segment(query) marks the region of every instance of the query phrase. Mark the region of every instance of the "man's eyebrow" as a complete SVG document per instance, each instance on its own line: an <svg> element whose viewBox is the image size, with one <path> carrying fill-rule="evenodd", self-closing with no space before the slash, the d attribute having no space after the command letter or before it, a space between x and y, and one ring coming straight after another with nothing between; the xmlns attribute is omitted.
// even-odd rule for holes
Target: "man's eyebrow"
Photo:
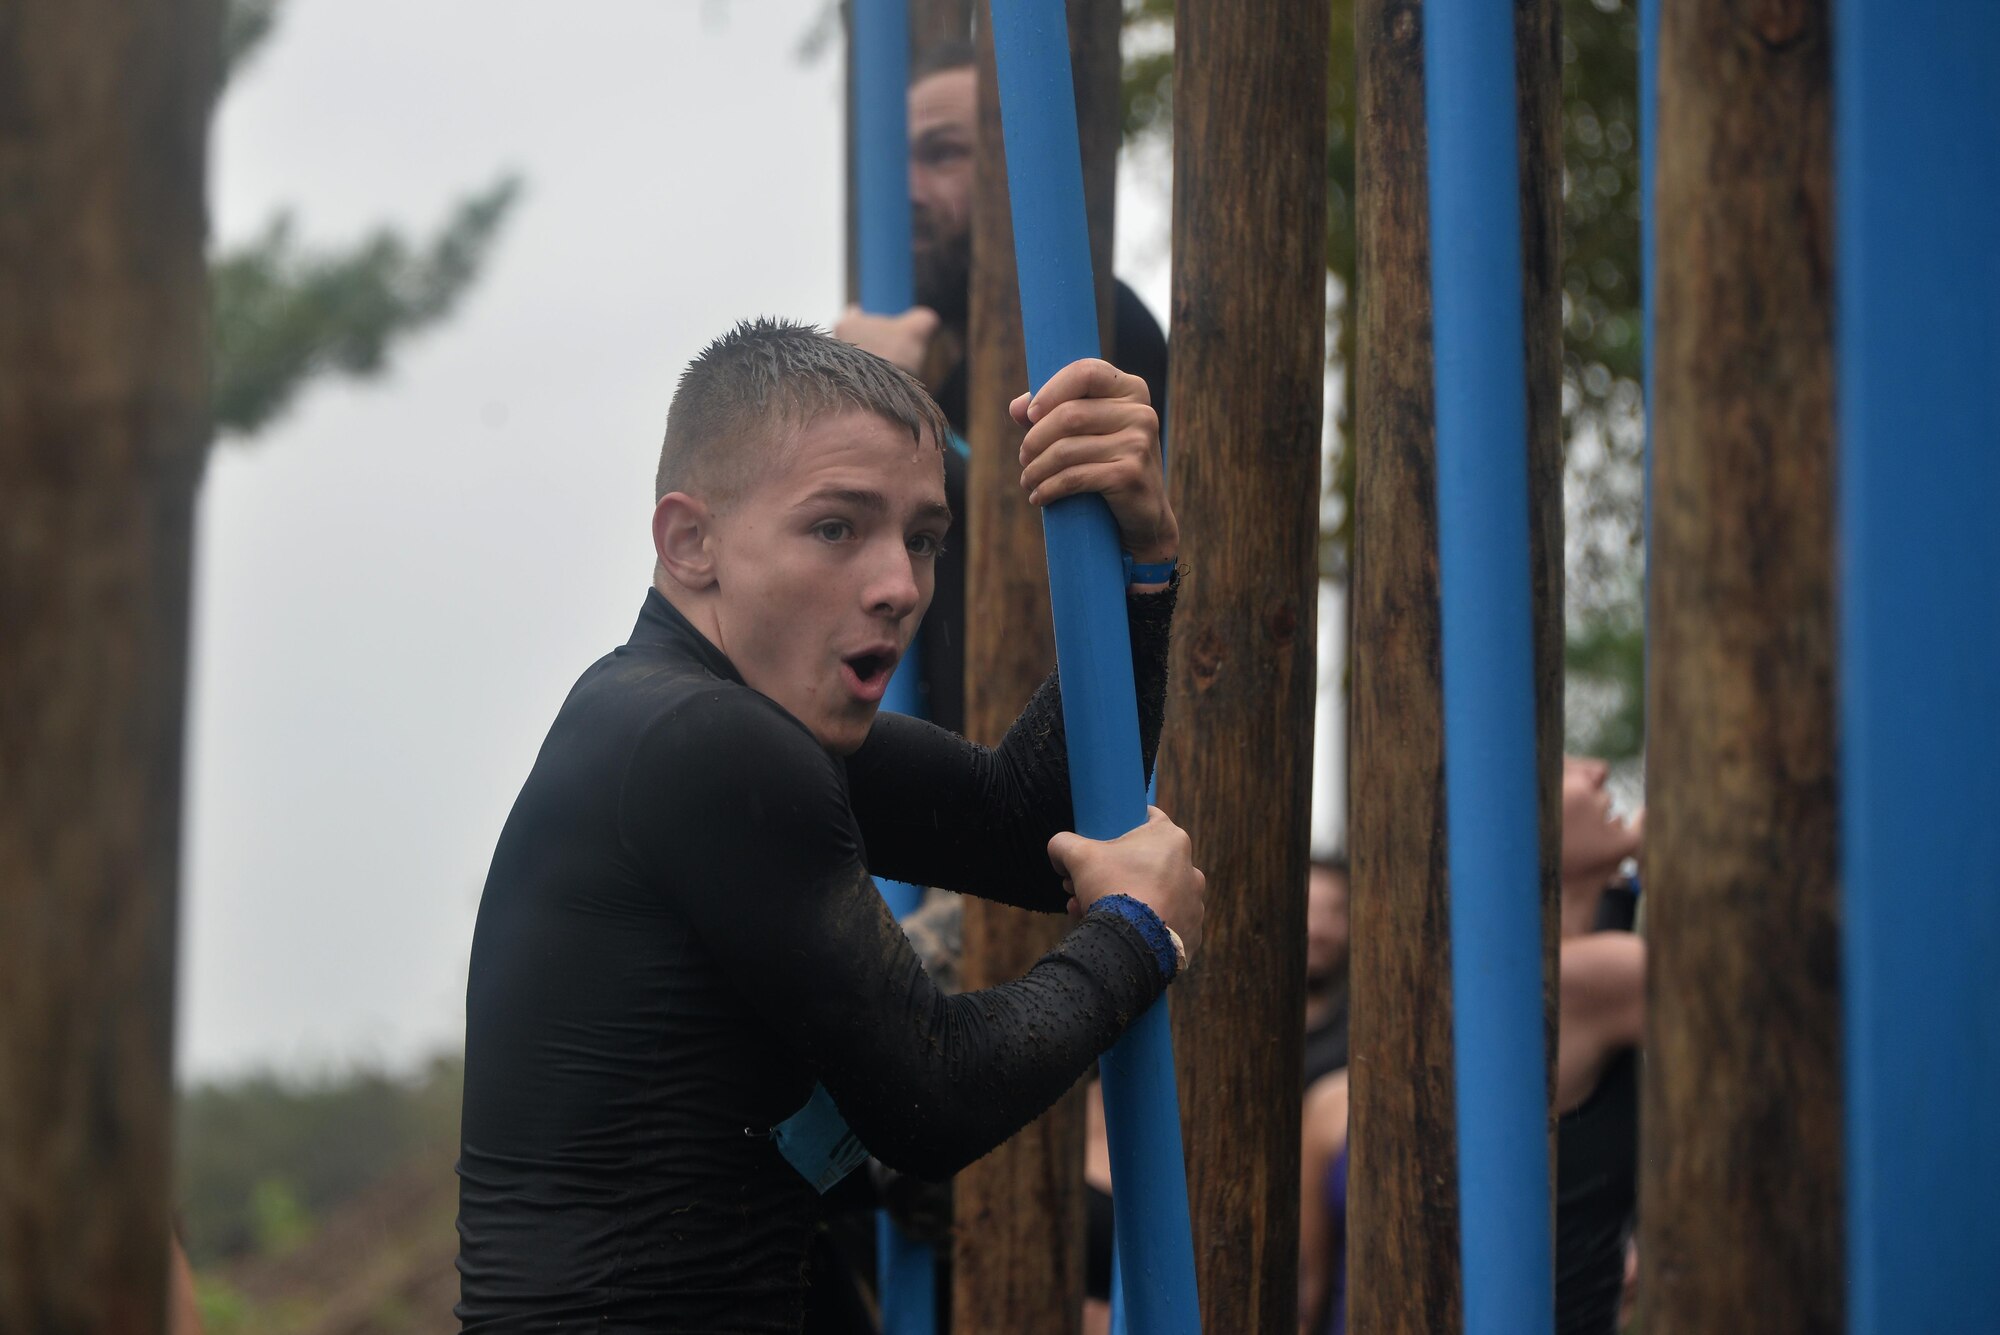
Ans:
<svg viewBox="0 0 2000 1335"><path fill-rule="evenodd" d="M854 488L823 488L812 493L798 503L796 509L806 509L830 502L838 503L873 513L886 513L890 508L886 497L881 493L873 490Z"/></svg>
<svg viewBox="0 0 2000 1335"><path fill-rule="evenodd" d="M882 493L873 490L856 488L824 488L812 493L798 503L795 509L806 510L830 503L842 504L874 514L887 514L891 505ZM950 523L952 516L949 506L943 502L931 501L918 505L914 517L920 521L941 520Z"/></svg>

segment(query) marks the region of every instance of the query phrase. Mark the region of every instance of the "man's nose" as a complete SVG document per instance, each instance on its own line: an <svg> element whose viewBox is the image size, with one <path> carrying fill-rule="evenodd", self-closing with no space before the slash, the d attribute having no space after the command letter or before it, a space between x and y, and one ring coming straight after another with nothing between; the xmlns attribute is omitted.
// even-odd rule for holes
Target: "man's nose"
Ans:
<svg viewBox="0 0 2000 1335"><path fill-rule="evenodd" d="M917 581L914 561L906 545L899 539L891 543L883 543L884 553L873 574L867 592L867 600L870 612L900 620L910 615L916 610L921 593Z"/></svg>

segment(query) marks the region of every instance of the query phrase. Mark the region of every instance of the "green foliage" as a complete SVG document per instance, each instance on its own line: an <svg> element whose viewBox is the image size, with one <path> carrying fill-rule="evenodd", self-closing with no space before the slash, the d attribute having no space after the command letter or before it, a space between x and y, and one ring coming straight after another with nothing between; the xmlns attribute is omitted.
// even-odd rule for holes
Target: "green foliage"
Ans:
<svg viewBox="0 0 2000 1335"><path fill-rule="evenodd" d="M196 1275L196 1302L205 1335L251 1335L251 1304L227 1281L216 1276Z"/></svg>
<svg viewBox="0 0 2000 1335"><path fill-rule="evenodd" d="M250 1212L255 1249L262 1256L280 1256L290 1253L311 1236L315 1226L312 1215L299 1200L297 1191L287 1177L269 1176L257 1181L251 1191Z"/></svg>
<svg viewBox="0 0 2000 1335"><path fill-rule="evenodd" d="M218 432L251 436L278 418L307 384L330 373L369 378L383 372L396 345L448 316L475 280L522 186L509 175L459 202L436 236L415 243L384 227L348 250L307 249L299 244L291 214L280 211L255 241L212 259L210 268L215 337L213 413ZM275 29L282 0L227 0L221 37L225 78L240 73Z"/></svg>
<svg viewBox="0 0 2000 1335"><path fill-rule="evenodd" d="M1565 745L1570 753L1620 760L1639 755L1644 741L1643 677L1645 640L1643 624L1627 617L1597 616L1569 628L1565 653L1566 674Z"/></svg>
<svg viewBox="0 0 2000 1335"><path fill-rule="evenodd" d="M222 72L224 84L241 71L275 27L277 10L281 0L226 0L221 28Z"/></svg>
<svg viewBox="0 0 2000 1335"><path fill-rule="evenodd" d="M211 263L216 339L214 414L220 430L251 435L277 418L309 381L331 371L357 376L379 375L396 343L446 317L473 281L520 189L511 176L460 203L436 237L421 248L384 229L346 253L313 253L298 246L289 214L279 214L256 241Z"/></svg>
<svg viewBox="0 0 2000 1335"><path fill-rule="evenodd" d="M177 1129L180 1197L188 1255L198 1268L232 1257L283 1252L303 1240L316 1220L425 1151L447 1156L457 1137L461 1071L458 1061L439 1059L420 1075L404 1078L367 1070L314 1080L286 1080L265 1073L193 1088L181 1095Z"/></svg>

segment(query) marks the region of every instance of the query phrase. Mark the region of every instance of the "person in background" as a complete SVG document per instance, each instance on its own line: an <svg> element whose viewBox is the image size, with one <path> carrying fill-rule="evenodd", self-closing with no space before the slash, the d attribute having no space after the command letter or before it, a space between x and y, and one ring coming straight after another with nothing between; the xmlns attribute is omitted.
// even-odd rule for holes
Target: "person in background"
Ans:
<svg viewBox="0 0 2000 1335"><path fill-rule="evenodd" d="M1348 960L1349 956L1348 867L1344 856L1314 857L1309 870L1306 924L1304 1082L1306 1087L1348 1064Z"/></svg>
<svg viewBox="0 0 2000 1335"><path fill-rule="evenodd" d="M1643 812L1628 820L1616 814L1606 783L1609 767L1601 760L1566 757L1563 776L1557 1076L1556 1329L1559 1335L1609 1335L1618 1328L1621 1299L1626 1290L1636 1198L1638 1049L1644 1028L1646 945L1631 929L1636 889L1623 870L1643 847ZM1340 1072L1315 1082L1308 1091L1302 1127L1300 1325L1310 1335L1343 1330L1345 1215L1348 1153L1346 1073Z"/></svg>
<svg viewBox="0 0 2000 1335"><path fill-rule="evenodd" d="M1558 1115L1556 1233L1557 1335L1610 1335L1617 1327L1636 1206L1639 1047L1645 1023L1646 942L1631 930L1635 888L1623 873L1626 863L1640 855L1643 839L1643 812L1628 820L1616 814L1606 784L1609 768L1602 760L1567 758L1564 766L1559 1025L1556 1104Z"/></svg>
<svg viewBox="0 0 2000 1335"><path fill-rule="evenodd" d="M936 399L957 438L946 454L946 495L955 517L954 538L937 559L935 597L923 631L921 690L928 719L956 732L963 729L965 661L967 519L965 442L973 412L1005 418L1006 403L969 404L966 358L978 112L977 56L970 42L954 41L933 46L912 61L908 103L915 307L896 315L868 314L851 307L834 326L835 336L880 355L922 380ZM1159 423L1167 422L1167 342L1160 326L1131 287L1118 282L1112 324L1105 337L1105 358L1145 381Z"/></svg>
<svg viewBox="0 0 2000 1335"><path fill-rule="evenodd" d="M1348 1155L1348 1071L1343 1068L1315 1081L1307 1089L1302 1117L1299 1307L1301 1335L1342 1335L1346 1327L1346 1210Z"/></svg>
<svg viewBox="0 0 2000 1335"><path fill-rule="evenodd" d="M1304 1082L1308 1092L1305 1115L1308 1128L1318 1121L1321 1138L1307 1144L1307 1180L1322 1181L1336 1156L1344 1163L1348 997L1348 865L1343 855L1316 855L1309 865L1305 941ZM1100 1335L1109 1329L1110 1268L1113 1236L1110 1159L1100 1083L1093 1081L1088 1088L1085 1157L1088 1230L1084 1335ZM1317 1293L1311 1305L1316 1309L1326 1303L1325 1294ZM1309 1223L1326 1219L1327 1211L1322 1207ZM1335 1212L1334 1225L1344 1214L1344 1208ZM1314 1282L1324 1285L1327 1277L1319 1275Z"/></svg>
<svg viewBox="0 0 2000 1335"><path fill-rule="evenodd" d="M1302 1331L1344 1331L1346 1151L1348 1089L1349 943L1349 869L1344 856L1314 857L1309 873L1307 905L1307 948L1304 1071L1306 1094L1302 1112L1300 1308Z"/></svg>

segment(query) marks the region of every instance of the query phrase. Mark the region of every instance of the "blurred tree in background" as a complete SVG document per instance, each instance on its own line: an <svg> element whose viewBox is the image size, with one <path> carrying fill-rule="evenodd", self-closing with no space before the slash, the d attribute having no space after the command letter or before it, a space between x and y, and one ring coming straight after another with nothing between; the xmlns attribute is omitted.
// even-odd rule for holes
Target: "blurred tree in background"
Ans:
<svg viewBox="0 0 2000 1335"><path fill-rule="evenodd" d="M426 1192L435 1186L447 1240L455 1186L448 1168L456 1151L461 1070L455 1055L411 1077L364 1070L304 1080L261 1074L189 1088L178 1097L176 1145L181 1238L201 1277L204 1310L211 1335L287 1330L314 1310L297 1295L313 1291L312 1278L279 1270L263 1281L284 1296L275 1308L253 1287L247 1294L221 1275L225 1268L276 1264L320 1239L328 1219L405 1176ZM386 226L345 249L304 245L289 211L278 211L255 239L211 255L214 421L220 434L249 438L278 420L312 381L334 374L365 378L380 375L404 340L448 317L476 280L521 189L516 178L505 176L462 197L433 235L413 240ZM274 32L283 0L226 0L221 38L225 82L241 72ZM369 1233L384 1251L405 1244L386 1225ZM329 1259L329 1288L349 1282L339 1267L350 1255Z"/></svg>
<svg viewBox="0 0 2000 1335"><path fill-rule="evenodd" d="M443 1335L458 1328L450 1313L457 1294L455 1162L463 1067L454 1055L408 1075L364 1067L305 1078L257 1074L199 1085L182 1093L176 1133L180 1186L180 1232L192 1262L206 1335Z"/></svg>
<svg viewBox="0 0 2000 1335"><path fill-rule="evenodd" d="M1563 270L1566 551L1570 747L1615 758L1635 755L1641 740L1641 561L1643 412L1636 0L1564 0L1564 166ZM1327 256L1330 296L1328 358L1340 391L1332 421L1334 466L1323 513L1322 572L1343 581L1349 566L1354 458L1351 450L1353 330L1346 311L1355 285L1356 72L1351 0L1332 0L1328 95ZM1128 0L1123 109L1127 141L1171 134L1173 0Z"/></svg>
<svg viewBox="0 0 2000 1335"><path fill-rule="evenodd" d="M304 1080L265 1073L195 1086L181 1094L176 1132L183 1239L191 1260L198 1268L236 1257L283 1255L311 1237L325 1214L417 1159L449 1163L456 1149L462 1068L456 1057L440 1058L416 1075L399 1076L368 1068Z"/></svg>
<svg viewBox="0 0 2000 1335"><path fill-rule="evenodd" d="M516 177L507 176L462 198L434 236L416 243L385 227L346 250L315 250L299 243L291 214L280 211L255 240L211 257L214 331L214 416L218 433L249 437L276 420L312 380L334 373L367 378L385 371L391 352L401 341L448 316L476 278L521 188ZM241 72L274 30L282 0L228 0L222 37L225 81Z"/></svg>

